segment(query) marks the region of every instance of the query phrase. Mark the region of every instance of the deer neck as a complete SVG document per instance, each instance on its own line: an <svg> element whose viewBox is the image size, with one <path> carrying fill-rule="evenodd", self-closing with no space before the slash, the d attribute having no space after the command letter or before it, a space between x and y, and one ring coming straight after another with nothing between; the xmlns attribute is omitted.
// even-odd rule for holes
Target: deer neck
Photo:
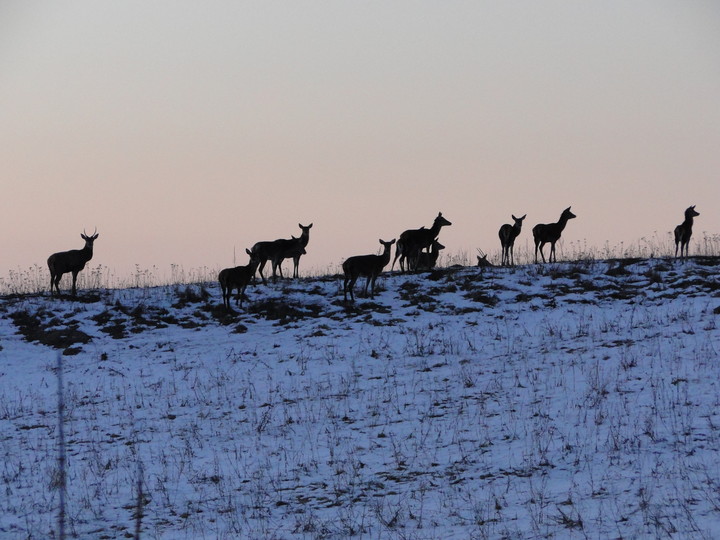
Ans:
<svg viewBox="0 0 720 540"><path fill-rule="evenodd" d="M299 238L299 242L302 247L306 247L309 241L309 229L303 229L301 236Z"/></svg>
<svg viewBox="0 0 720 540"><path fill-rule="evenodd" d="M432 226L429 230L433 237L434 238L438 236L442 227L442 224L437 221L435 221Z"/></svg>
<svg viewBox="0 0 720 540"><path fill-rule="evenodd" d="M566 216L561 216L561 217L558 223L557 221L556 227L557 226L559 231L563 231L566 226L568 221L570 218Z"/></svg>
<svg viewBox="0 0 720 540"><path fill-rule="evenodd" d="M93 244L90 242L86 242L85 247L80 250L83 258L86 262L91 260L93 256Z"/></svg>

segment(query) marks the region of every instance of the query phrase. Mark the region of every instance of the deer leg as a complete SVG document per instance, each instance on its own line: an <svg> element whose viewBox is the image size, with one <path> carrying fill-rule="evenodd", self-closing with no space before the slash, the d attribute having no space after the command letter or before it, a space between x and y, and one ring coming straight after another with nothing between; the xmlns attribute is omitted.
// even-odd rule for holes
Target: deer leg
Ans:
<svg viewBox="0 0 720 540"><path fill-rule="evenodd" d="M394 265L397 260L400 256L401 250L400 245L401 247L401 242L400 244L399 240L396 246L395 256L392 263L391 268L391 272L394 268Z"/></svg>
<svg viewBox="0 0 720 540"><path fill-rule="evenodd" d="M539 245L539 249L540 253L543 263L547 262L546 261L544 255L543 248L545 244L546 243L541 242ZM537 261L537 256L536 258L536 263Z"/></svg>
<svg viewBox="0 0 720 540"><path fill-rule="evenodd" d="M238 305L241 309L245 290L245 286L239 286L238 289L238 293L237 297L239 301Z"/></svg>
<svg viewBox="0 0 720 540"><path fill-rule="evenodd" d="M73 271L72 274L73 279L72 284L72 294L74 298L76 295L76 284L78 272L77 271Z"/></svg>
<svg viewBox="0 0 720 540"><path fill-rule="evenodd" d="M263 273L263 270L267 262L267 259L263 259L260 263L258 270L262 280L263 284L267 284L266 279Z"/></svg>
<svg viewBox="0 0 720 540"><path fill-rule="evenodd" d="M355 302L354 293L354 287L356 282L358 278L358 276L352 276L350 279L349 285L349 289L351 298L351 301Z"/></svg>

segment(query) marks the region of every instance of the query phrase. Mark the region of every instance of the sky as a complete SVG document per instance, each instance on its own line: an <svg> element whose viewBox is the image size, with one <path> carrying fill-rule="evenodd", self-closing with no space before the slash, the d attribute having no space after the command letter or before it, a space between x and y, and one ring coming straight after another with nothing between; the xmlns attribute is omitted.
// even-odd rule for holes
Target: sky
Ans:
<svg viewBox="0 0 720 540"><path fill-rule="evenodd" d="M477 247L499 258L498 228L512 216L528 215L517 246L530 245L533 224L553 222L568 205L578 217L564 230L561 257L584 245L590 250L667 237L690 205L698 206L693 241L720 233L720 3L711 1L655 1L287 2L94 1L0 2L0 274L44 263L52 252L83 247L80 232L98 230L94 261L120 275L138 268L218 268L246 263L245 249L259 241L300 235L298 224L314 223L300 273L332 271L348 256L375 252L406 229L430 225L439 211L454 224L440 233L447 253L474 256Z"/></svg>

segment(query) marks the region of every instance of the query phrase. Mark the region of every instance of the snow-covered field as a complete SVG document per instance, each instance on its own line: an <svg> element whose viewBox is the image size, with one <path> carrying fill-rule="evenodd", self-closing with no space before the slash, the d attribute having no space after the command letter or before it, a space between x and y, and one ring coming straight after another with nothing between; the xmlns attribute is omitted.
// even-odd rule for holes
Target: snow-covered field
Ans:
<svg viewBox="0 0 720 540"><path fill-rule="evenodd" d="M378 279L379 295L348 305L342 302L342 282L337 276L250 286L245 310L226 315L216 283L117 290L81 290L79 300L27 295L0 298L0 538L47 538L57 534L58 498L56 356L63 351L66 410L68 532L80 538L125 538L134 535L139 481L142 488L142 538L363 538L384 539L720 537L720 259L696 258L683 262L665 259L594 261L488 269L452 268L414 275L386 275Z"/></svg>

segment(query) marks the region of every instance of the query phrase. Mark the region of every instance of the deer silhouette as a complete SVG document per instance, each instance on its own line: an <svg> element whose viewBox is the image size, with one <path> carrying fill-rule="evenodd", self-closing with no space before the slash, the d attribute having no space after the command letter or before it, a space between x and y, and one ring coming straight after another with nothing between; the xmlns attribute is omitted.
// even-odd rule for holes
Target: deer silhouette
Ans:
<svg viewBox="0 0 720 540"><path fill-rule="evenodd" d="M523 221L527 215L517 218L513 215L511 216L514 221L514 225L506 224L502 225L498 233L501 244L502 254L501 261L501 265L509 265L514 266L514 243L521 231Z"/></svg>
<svg viewBox="0 0 720 540"><path fill-rule="evenodd" d="M417 269L424 269L431 270L436 266L440 250L445 249L445 246L441 244L438 240L433 240L429 253L421 252L418 254L417 265Z"/></svg>
<svg viewBox="0 0 720 540"><path fill-rule="evenodd" d="M418 256L423 249L428 250L433 242L438 236L442 227L452 225L452 223L443 217L441 212L439 212L430 229L423 227L419 229L409 230L404 231L398 238L395 255L391 268L393 270L395 262L399 257L401 270L405 271L405 262L407 262L407 267L408 271L417 269Z"/></svg>
<svg viewBox="0 0 720 540"><path fill-rule="evenodd" d="M683 250L684 252L684 256L688 256L689 241L692 235L693 218L701 215L695 211L695 205L694 205L687 208L684 213L685 218L682 224L678 225L674 230L675 246L675 257L678 257L678 246L680 249L680 257L683 258Z"/></svg>
<svg viewBox="0 0 720 540"><path fill-rule="evenodd" d="M307 247L309 240L309 231L313 225L312 223L307 226L303 226L300 224L298 224L302 231L302 233L299 239L299 244L301 249L297 249L293 252L291 256L293 260L293 278L299 278L299 263L301 255L307 254L305 248ZM281 275L282 277L282 268L280 268Z"/></svg>
<svg viewBox="0 0 720 540"><path fill-rule="evenodd" d="M478 253L477 258L477 267L481 268L481 274L485 268L489 268L494 266L488 259L488 255L479 248L477 248Z"/></svg>
<svg viewBox="0 0 720 540"><path fill-rule="evenodd" d="M280 273L280 277L283 278L281 263L287 258L292 258L294 262L294 266L293 277L298 277L299 260L301 255L306 254L305 248L309 241L309 231L313 224L312 224L305 226L298 224L302 231L300 238L282 239L257 242L252 248L252 252L257 255L259 262L259 272L264 284L268 283L267 282L263 273L263 270L268 260L271 261L273 273L273 280L277 279L278 267Z"/></svg>
<svg viewBox="0 0 720 540"><path fill-rule="evenodd" d="M52 254L48 259L47 263L50 273L50 293L53 294L53 287L59 296L60 295L59 284L63 274L68 273L72 273L72 296L76 298L76 283L78 274L93 257L93 243L99 236L95 230L94 235L88 236L83 232L80 237L85 241L85 245L82 249L65 251Z"/></svg>
<svg viewBox="0 0 720 540"><path fill-rule="evenodd" d="M556 255L555 244L559 239L569 219L577 218L571 211L571 207L567 207L562 213L558 222L549 224L538 224L532 230L535 246L535 263L539 262L537 258L539 248L543 262L546 262L543 252L544 245L549 242L551 243L551 249L548 261L551 262L556 261Z"/></svg>
<svg viewBox="0 0 720 540"><path fill-rule="evenodd" d="M223 303L228 311L232 311L230 307L230 298L234 289L238 291L236 299L236 303L241 309L244 293L246 288L255 274L259 263L259 257L246 248L246 253L250 256L250 260L247 265L224 269L219 272L218 279L222 291Z"/></svg>
<svg viewBox="0 0 720 540"><path fill-rule="evenodd" d="M344 300L347 301L347 293L349 288L351 300L355 301L353 290L358 277L363 276L367 277L364 289L364 295L367 296L368 285L371 285L371 297L374 298L375 286L376 279L383 269L388 263L390 259L391 246L395 243L395 239L387 242L380 239L379 242L383 245L384 249L382 255L367 255L353 256L346 259L342 265L344 276L343 290L344 294Z"/></svg>

